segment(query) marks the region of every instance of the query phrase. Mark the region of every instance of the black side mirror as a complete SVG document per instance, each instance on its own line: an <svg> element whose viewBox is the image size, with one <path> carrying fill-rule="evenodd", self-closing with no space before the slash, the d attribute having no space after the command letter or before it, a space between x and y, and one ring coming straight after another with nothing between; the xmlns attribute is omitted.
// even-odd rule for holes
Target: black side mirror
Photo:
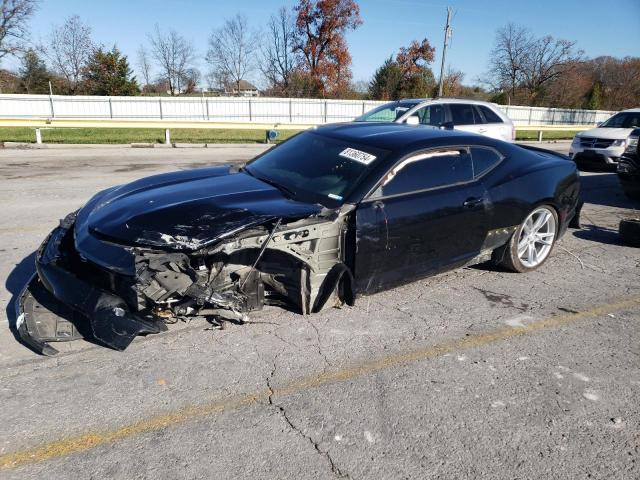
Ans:
<svg viewBox="0 0 640 480"><path fill-rule="evenodd" d="M443 130L453 130L454 128L454 123L450 121L440 124L439 128Z"/></svg>

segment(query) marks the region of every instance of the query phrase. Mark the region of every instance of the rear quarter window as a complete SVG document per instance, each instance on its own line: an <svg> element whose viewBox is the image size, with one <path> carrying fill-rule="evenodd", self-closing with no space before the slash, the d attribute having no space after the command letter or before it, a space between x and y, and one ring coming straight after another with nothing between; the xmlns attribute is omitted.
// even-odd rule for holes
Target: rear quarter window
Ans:
<svg viewBox="0 0 640 480"><path fill-rule="evenodd" d="M494 111L487 107L482 105L478 105L477 107L482 113L486 121L486 123L504 123L503 121Z"/></svg>
<svg viewBox="0 0 640 480"><path fill-rule="evenodd" d="M474 177L477 178L492 169L502 160L503 156L491 148L477 147L471 147L470 149L472 160L474 173Z"/></svg>

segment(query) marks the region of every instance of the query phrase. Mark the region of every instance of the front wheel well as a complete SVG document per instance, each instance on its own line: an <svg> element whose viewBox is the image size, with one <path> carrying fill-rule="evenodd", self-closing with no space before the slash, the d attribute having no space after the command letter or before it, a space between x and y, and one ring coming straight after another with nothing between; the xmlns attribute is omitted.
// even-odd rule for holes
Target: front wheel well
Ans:
<svg viewBox="0 0 640 480"><path fill-rule="evenodd" d="M354 277L350 269L343 263L337 263L330 270L320 288L312 309L314 313L321 310L334 293L337 293L339 300L351 306L355 303Z"/></svg>

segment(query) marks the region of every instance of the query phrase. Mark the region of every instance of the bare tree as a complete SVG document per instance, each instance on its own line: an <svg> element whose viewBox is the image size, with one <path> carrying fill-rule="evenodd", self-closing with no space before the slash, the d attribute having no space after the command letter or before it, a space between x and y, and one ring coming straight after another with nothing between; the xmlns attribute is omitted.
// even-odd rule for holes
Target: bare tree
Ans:
<svg viewBox="0 0 640 480"><path fill-rule="evenodd" d="M209 90L212 91L218 90L220 92L224 92L232 83L229 78L226 74L217 70L211 70L206 74L205 79Z"/></svg>
<svg viewBox="0 0 640 480"><path fill-rule="evenodd" d="M186 71L184 76L182 80L184 85L184 89L185 93L194 93L197 91L197 87L201 80L201 74L199 70L195 68L191 68Z"/></svg>
<svg viewBox="0 0 640 480"><path fill-rule="evenodd" d="M190 77L190 73L195 56L195 50L191 42L190 42L173 30L171 30L167 33L162 32L157 24L154 33L149 35L149 39L152 48L151 52L160 67L162 80L167 82L171 95L179 93Z"/></svg>
<svg viewBox="0 0 640 480"><path fill-rule="evenodd" d="M207 90L211 92L215 90L218 87L217 80L215 73L210 71L210 72L206 73L205 77L204 78L206 82Z"/></svg>
<svg viewBox="0 0 640 480"><path fill-rule="evenodd" d="M91 36L91 29L87 24L83 23L79 16L75 15L68 18L62 26L54 27L50 35L48 45L43 48L46 55L49 59L54 69L64 77L67 83L69 89L72 94L76 93L78 87L80 83L83 70L93 50L94 46Z"/></svg>
<svg viewBox="0 0 640 480"><path fill-rule="evenodd" d="M575 41L556 39L550 36L546 36L530 42L529 48L524 60L524 66L522 74L523 86L528 91L530 99L535 102L536 99L547 84L560 76L575 65L582 58L582 51L575 49Z"/></svg>
<svg viewBox="0 0 640 480"><path fill-rule="evenodd" d="M593 72L595 79L602 85L603 95L603 103L602 108L613 110L618 110L632 108L640 104L640 57L634 57L616 58L605 56L590 61L589 65Z"/></svg>
<svg viewBox="0 0 640 480"><path fill-rule="evenodd" d="M264 42L261 52L260 69L263 74L269 83L270 88L279 90L286 94L288 89L291 76L299 64L299 58L293 51L295 46L296 34L295 19L286 7L281 7L276 15L272 15L268 23L266 36Z"/></svg>
<svg viewBox="0 0 640 480"><path fill-rule="evenodd" d="M526 100L535 104L548 84L559 77L569 69L574 67L582 57L582 51L576 50L574 41L556 39L550 36L535 38L525 27L509 24L497 31L495 44L491 54L491 60L489 74L494 88L499 89L509 90L512 100L519 91Z"/></svg>
<svg viewBox="0 0 640 480"><path fill-rule="evenodd" d="M458 70L453 69L449 66L443 78L443 91L444 96L459 96L463 87L462 82L464 78L464 73Z"/></svg>
<svg viewBox="0 0 640 480"><path fill-rule="evenodd" d="M490 81L495 89L508 89L511 93L511 97L515 96L516 90L521 82L523 77L525 66L533 40L531 35L527 29L511 23L497 30L493 51L492 49L489 71Z"/></svg>
<svg viewBox="0 0 640 480"><path fill-rule="evenodd" d="M144 46L140 46L140 47L137 53L137 66L142 76L144 82L143 89L147 87L151 84L152 72L152 67L148 52Z"/></svg>
<svg viewBox="0 0 640 480"><path fill-rule="evenodd" d="M221 28L211 33L209 40L209 47L206 57L207 61L220 78L227 78L234 83L238 94L240 90L240 81L246 79L247 75L255 68L255 56L259 41L257 34L249 30L246 17L238 14L231 19L227 20Z"/></svg>
<svg viewBox="0 0 640 480"><path fill-rule="evenodd" d="M0 59L8 55L13 55L22 51L24 44L28 39L29 33L27 26L29 20L38 6L39 0L1 0L0 7Z"/></svg>

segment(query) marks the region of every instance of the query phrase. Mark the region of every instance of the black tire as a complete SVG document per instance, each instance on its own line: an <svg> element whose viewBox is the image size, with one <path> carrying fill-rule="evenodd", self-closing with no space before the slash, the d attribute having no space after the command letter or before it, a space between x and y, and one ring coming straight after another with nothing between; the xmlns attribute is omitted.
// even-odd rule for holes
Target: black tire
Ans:
<svg viewBox="0 0 640 480"><path fill-rule="evenodd" d="M559 227L557 214L554 208L549 205L540 205L534 209L527 215L523 221L514 232L506 245L494 251L493 258L494 262L503 267L514 272L521 273L529 272L537 269L544 264L551 254L556 241ZM523 264L518 255L517 249L519 240L526 221L532 213L540 208L544 208L550 212L554 219L555 225L555 233L551 247L542 261L533 268Z"/></svg>
<svg viewBox="0 0 640 480"><path fill-rule="evenodd" d="M640 247L640 219L625 219L620 221L619 226L619 234L623 242L629 246Z"/></svg>
<svg viewBox="0 0 640 480"><path fill-rule="evenodd" d="M636 186L633 187L622 184L622 188L625 195L628 199L633 200L640 200L640 188Z"/></svg>

